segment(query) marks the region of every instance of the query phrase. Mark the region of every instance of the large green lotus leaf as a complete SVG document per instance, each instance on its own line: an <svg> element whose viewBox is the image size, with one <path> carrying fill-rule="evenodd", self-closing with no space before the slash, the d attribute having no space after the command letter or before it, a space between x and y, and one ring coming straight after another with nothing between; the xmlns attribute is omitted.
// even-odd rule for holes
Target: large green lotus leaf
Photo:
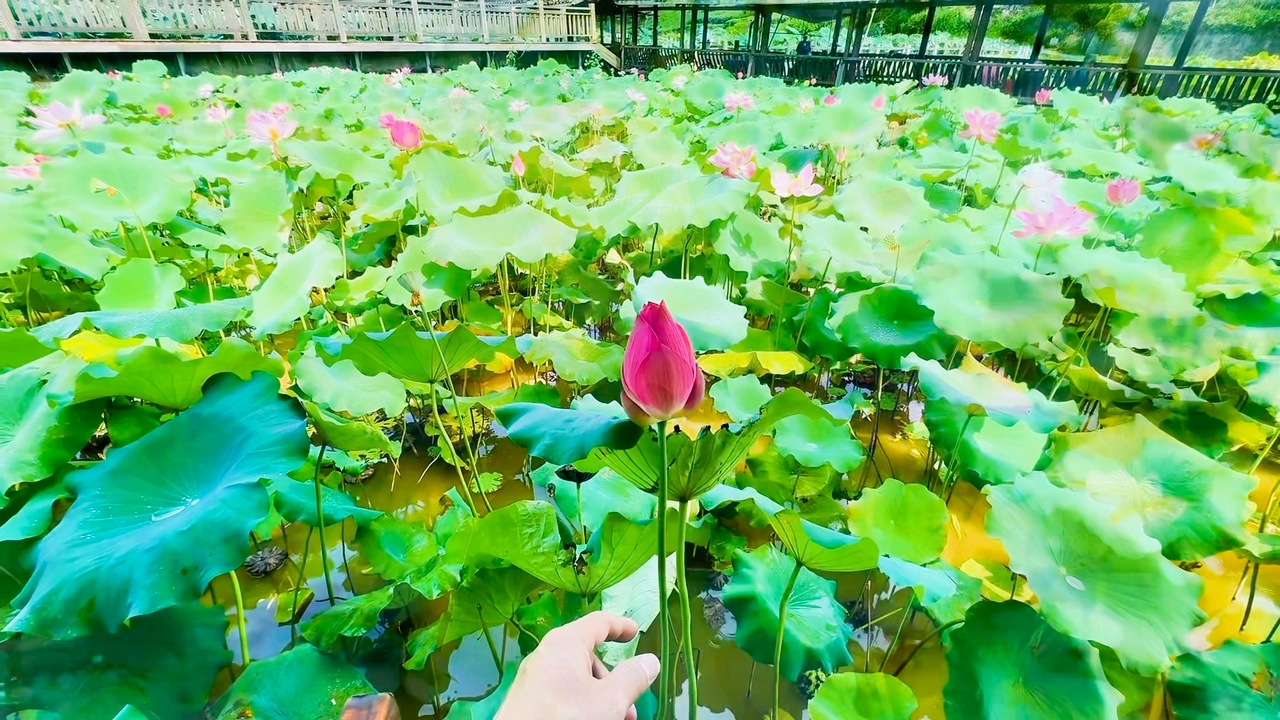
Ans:
<svg viewBox="0 0 1280 720"><path fill-rule="evenodd" d="M780 237L781 222L776 219L767 222L752 212L742 211L734 214L730 221L722 227L713 244L715 251L726 257L733 270L747 273L749 277L771 276L783 270L788 250L788 243Z"/></svg>
<svg viewBox="0 0 1280 720"><path fill-rule="evenodd" d="M494 511L480 520L476 530L476 541L487 554L496 557L553 586L580 595L591 597L631 575L657 553L657 522L635 523L618 514L609 514L585 545L576 547L562 535L555 508L550 503L535 501L520 501ZM671 511L667 513L669 551L674 549L675 525L682 520Z"/></svg>
<svg viewBox="0 0 1280 720"><path fill-rule="evenodd" d="M879 561L879 570L898 587L911 587L919 604L926 609L938 624L962 620L969 608L981 598L982 582L941 560L923 566L882 555Z"/></svg>
<svg viewBox="0 0 1280 720"><path fill-rule="evenodd" d="M408 669L423 669L428 656L440 648L473 633L482 633L491 628L504 627L512 621L533 592L543 586L543 582L518 568L507 567L494 569L481 569L465 581L449 598L449 610L434 623L412 634L409 639L408 650L411 656L404 664Z"/></svg>
<svg viewBox="0 0 1280 720"><path fill-rule="evenodd" d="M1050 402L1039 390L1029 390L1025 383L1015 382L985 366L967 353L958 368L948 370L940 363L908 355L903 364L904 368L917 369L920 388L931 403L944 403L964 410L967 414L987 417L1007 427L1022 421L1038 432L1046 433L1063 425L1076 428L1082 420L1072 402Z"/></svg>
<svg viewBox="0 0 1280 720"><path fill-rule="evenodd" d="M350 697L376 692L360 670L309 645L302 644L269 659L253 662L219 700L215 720L238 720L245 717L260 720L339 720L344 705Z"/></svg>
<svg viewBox="0 0 1280 720"><path fill-rule="evenodd" d="M747 463L750 475L738 477L739 481L778 502L803 508L806 514L814 507L809 503L823 503L832 491L834 483L842 476L829 467L808 468L778 452L775 447L769 446L764 450L748 458Z"/></svg>
<svg viewBox="0 0 1280 720"><path fill-rule="evenodd" d="M921 304L915 293L905 286L890 284L844 295L833 305L826 324L842 341L880 366L894 368L899 367L904 357L910 353L927 360L940 360L955 348L955 339L934 324L934 312Z"/></svg>
<svg viewBox="0 0 1280 720"><path fill-rule="evenodd" d="M832 280L853 274L873 284L892 281L898 255L890 244L881 237L874 237L853 223L842 221L833 216L805 216L802 221L804 228L797 253L797 266L802 277L820 278L824 275Z"/></svg>
<svg viewBox="0 0 1280 720"><path fill-rule="evenodd" d="M46 378L51 362L60 359L60 354L0 375L0 467L4 468L0 481L0 506L6 493L16 485L45 479L80 452L102 422L102 404L93 402L73 405L55 400L61 381Z"/></svg>
<svg viewBox="0 0 1280 720"><path fill-rule="evenodd" d="M0 651L11 664L5 699L6 712L41 710L80 720L111 720L122 706L131 705L158 718L196 717L205 703L216 674L233 659L226 645L227 619L222 607L209 607L191 602L133 619L129 626L117 633L93 635L56 642L29 636L17 636L0 645Z"/></svg>
<svg viewBox="0 0 1280 720"><path fill-rule="evenodd" d="M161 311L176 308L175 293L185 288L186 284L179 266L167 263L159 263L147 258L131 258L117 267L103 278L103 288L94 297L102 311Z"/></svg>
<svg viewBox="0 0 1280 720"><path fill-rule="evenodd" d="M1062 272L1077 279L1085 297L1095 304L1135 314L1148 314L1174 317L1195 314L1195 295L1186 289L1188 279L1158 260L1146 257L1136 252L1128 252L1105 246L1087 249L1082 245L1073 244L1066 247L1058 256L1058 264Z"/></svg>
<svg viewBox="0 0 1280 720"><path fill-rule="evenodd" d="M388 580L404 580L412 570L434 563L442 551L435 534L420 523L408 522L385 514L357 531L354 543L373 572Z"/></svg>
<svg viewBox="0 0 1280 720"><path fill-rule="evenodd" d="M326 410L317 404L307 400L302 400L303 406L315 427L316 433L322 443L346 452L376 452L398 457L402 448L400 442L389 438L380 428L368 421L361 419L348 419Z"/></svg>
<svg viewBox="0 0 1280 720"><path fill-rule="evenodd" d="M283 143L284 153L290 157L304 160L309 165L298 173L297 184L304 187L321 188L313 182L318 178L332 182L330 191L344 197L357 182L386 183L392 178L393 170L388 162L364 150L346 146L335 139L323 141L307 141L291 138ZM453 184L432 182L434 177L450 177L450 170L460 169L452 166L444 169L444 175L418 175L415 179L420 192L448 192L447 188L438 187ZM277 96L272 98L262 97L259 106L268 107L285 99ZM486 167L478 162L464 164L474 169ZM415 159L435 151L424 151L415 155ZM305 102L313 102L313 97L307 96ZM246 101L242 93L240 102Z"/></svg>
<svg viewBox="0 0 1280 720"><path fill-rule="evenodd" d="M722 290L707 284L701 277L687 280L671 278L660 271L638 281L632 294L632 305L637 314L649 302L665 302L669 311L688 333L695 351L725 350L747 337L746 309L726 299Z"/></svg>
<svg viewBox="0 0 1280 720"><path fill-rule="evenodd" d="M937 213L925 199L922 189L887 175L871 175L858 178L857 182L845 185L832 199L833 209L854 228L864 228L874 239L880 239L896 234L905 224L926 221Z"/></svg>
<svg viewBox="0 0 1280 720"><path fill-rule="evenodd" d="M894 676L883 673L866 673L844 672L828 677L808 705L809 714L812 720L909 720L918 705L915 695L906 684Z"/></svg>
<svg viewBox="0 0 1280 720"><path fill-rule="evenodd" d="M636 445L644 431L631 420L593 411L555 408L538 403L516 402L495 409L496 418L506 429L508 437L531 454L559 465L569 464L584 458L596 448L628 449Z"/></svg>
<svg viewBox="0 0 1280 720"><path fill-rule="evenodd" d="M1188 654L1178 658L1168 677L1167 687L1171 706L1177 718L1188 720L1269 720L1280 715L1280 644L1248 645L1232 639L1216 650Z"/></svg>
<svg viewBox="0 0 1280 720"><path fill-rule="evenodd" d="M168 223L191 204L192 183L181 163L157 158L154 154L132 154L112 149L100 154L82 153L42 168L42 179L36 191L37 198L81 232L101 231L115 232L121 222L131 226ZM161 241L153 235L149 242L157 244Z"/></svg>
<svg viewBox="0 0 1280 720"><path fill-rule="evenodd" d="M1182 146L1171 148L1165 157L1169 175L1189 191L1199 195L1224 196L1240 195L1246 193L1250 185L1249 180L1241 177L1239 169L1225 158L1210 157L1191 147Z"/></svg>
<svg viewBox="0 0 1280 720"><path fill-rule="evenodd" d="M1042 467L1049 479L1061 486L1085 493L1111 509L1112 518L1138 517L1146 533L1161 542L1164 555L1175 560L1195 560L1245 544L1245 524L1254 509L1248 497L1256 485L1254 478L1219 464L1161 430L1142 415L1135 415L1132 421L1085 433L1054 433L1049 450L1049 462Z"/></svg>
<svg viewBox="0 0 1280 720"><path fill-rule="evenodd" d="M936 401L926 407L924 417L931 443L941 456L958 467L963 477L976 485L1011 483L1023 474L1032 471L1040 462L1049 434L1037 432L1023 420L1008 426L1001 424L990 416L970 415L965 407Z"/></svg>
<svg viewBox="0 0 1280 720"><path fill-rule="evenodd" d="M665 165L641 170L624 172L615 187L613 198L595 209L596 225L604 228L606 236L612 237L622 233L631 225L641 228L657 225L666 232L677 232L689 227L704 228L743 209L756 187L750 183L702 173L695 164Z"/></svg>
<svg viewBox="0 0 1280 720"><path fill-rule="evenodd" d="M584 330L575 328L567 331L554 331L537 335L518 341L518 346L522 346L522 353L529 362L538 365L550 362L559 376L583 386L593 385L603 380L618 380L621 376L623 348L617 345L601 342L589 337Z"/></svg>
<svg viewBox="0 0 1280 720"><path fill-rule="evenodd" d="M387 417L397 417L404 411L406 404L406 390L403 383L387 373L381 373L371 376L361 373L352 360L344 360L328 365L314 355L306 355L293 365L292 372L300 388L314 400L330 409L361 417L381 410Z"/></svg>
<svg viewBox="0 0 1280 720"><path fill-rule="evenodd" d="M283 477L269 483L275 509L286 521L304 523L313 528L320 524L316 511L315 485L313 480L299 481ZM354 518L356 526L363 526L383 516L383 511L359 506L353 498L340 490L329 487L321 482L321 503L326 526L343 522L348 518Z"/></svg>
<svg viewBox="0 0 1280 720"><path fill-rule="evenodd" d="M724 412L732 422L744 422L758 413L760 409L772 396L772 390L754 375L744 375L717 382L711 385L708 392L717 410Z"/></svg>
<svg viewBox="0 0 1280 720"><path fill-rule="evenodd" d="M70 493L59 478L47 483L30 484L15 492L8 504L0 509L0 543L24 540L42 535L53 523L55 504L60 500L70 497Z"/></svg>
<svg viewBox="0 0 1280 720"><path fill-rule="evenodd" d="M1160 211L1148 217L1138 234L1135 246L1143 256L1158 259L1176 271L1184 274L1195 284L1212 279L1223 268L1229 264L1231 256L1224 251L1224 245L1233 237L1254 235L1253 223L1237 209L1225 207L1219 208L1198 206L1194 207L1175 207Z"/></svg>
<svg viewBox="0 0 1280 720"><path fill-rule="evenodd" d="M1033 273L1018 262L988 253L957 255L944 250L927 253L911 280L921 302L935 312L934 321L939 327L953 334L980 343L993 342L1014 350L1043 341L1055 334L1062 325L1064 316L1072 309L1072 302L1062 295L1061 281L1056 278Z"/></svg>
<svg viewBox="0 0 1280 720"><path fill-rule="evenodd" d="M561 255L572 249L577 234L575 229L528 205L521 204L490 215L472 216L457 216L449 223L436 227L427 235L426 254L427 259L440 265L452 265L473 270L493 270L509 255L528 265L536 263L549 255Z"/></svg>
<svg viewBox="0 0 1280 720"><path fill-rule="evenodd" d="M259 339L286 331L311 308L310 292L313 287L328 288L343 274L344 260L341 252L328 235L321 234L297 252L282 256L274 271L251 295L252 311L247 323L255 328L254 337Z"/></svg>
<svg viewBox="0 0 1280 720"><path fill-rule="evenodd" d="M879 553L872 539L855 537L803 520L796 511L788 509L776 513L769 519L769 523L776 533L787 552L806 568L826 572L857 572L875 567Z"/></svg>
<svg viewBox="0 0 1280 720"><path fill-rule="evenodd" d="M1001 540L1010 557L1010 569L1027 578L1028 587L1040 598L1043 616L1059 631L1115 649L1125 667L1138 672L1154 673L1169 667L1171 657L1185 650L1191 631L1206 617L1197 605L1203 585L1199 577L1175 566L1160 555L1160 543L1144 533L1138 516L1115 518L1111 508L1082 493L1053 485L1042 473L1032 473L1013 484L993 487L989 496L992 508L987 517L987 532Z"/></svg>
<svg viewBox="0 0 1280 720"><path fill-rule="evenodd" d="M881 553L913 563L924 564L938 558L946 544L949 515L945 502L924 485L903 483L897 479L887 478L880 487L865 489L860 498L848 505L848 527L852 533L872 540Z"/></svg>
<svg viewBox="0 0 1280 720"><path fill-rule="evenodd" d="M853 436L848 423L828 420L821 417L794 415L780 420L774 427L773 441L775 446L783 455L793 458L807 467L819 467L829 464L841 473L849 472L861 465L865 458L865 454L859 441Z"/></svg>
<svg viewBox="0 0 1280 720"><path fill-rule="evenodd" d="M1122 695L1106 682L1098 650L1083 640L1058 632L1028 605L1015 601L997 603L982 601L971 607L962 626L950 632L947 659L949 677L943 693L947 717L998 720L1115 720Z"/></svg>
<svg viewBox="0 0 1280 720"><path fill-rule="evenodd" d="M599 528L611 513L621 515L635 523L643 523L654 517L657 502L654 496L640 489L610 468L604 467L582 483L578 483L560 478L557 473L563 466L547 463L531 473L530 478L535 486L548 489L548 495L554 495L551 500L566 518L571 518L574 525L579 515L578 494L577 489L581 490L581 511L582 523L588 528Z"/></svg>
<svg viewBox="0 0 1280 720"><path fill-rule="evenodd" d="M33 329L31 334L43 343L50 344L59 339L65 339L82 328L94 327L116 338L146 337L171 339L180 342L188 342L203 333L222 330L232 323L245 317L248 312L249 298L232 298L213 302L182 306L172 310L131 312L96 311L72 314Z"/></svg>
<svg viewBox="0 0 1280 720"><path fill-rule="evenodd" d="M450 157L430 147L414 154L404 168L405 176L411 178L416 190L415 207L438 222L445 222L459 210L473 213L496 204L506 187L507 180L501 170L485 162L476 162L471 159Z"/></svg>
<svg viewBox="0 0 1280 720"><path fill-rule="evenodd" d="M806 671L822 669L828 673L853 661L848 646L853 631L845 621L846 612L835 597L835 583L818 576L800 566L799 572L787 605L780 670L781 677L794 682ZM733 558L734 574L723 592L723 601L738 623L734 642L759 663L773 665L779 631L782 596L797 566L794 559L770 545L764 545L750 552L738 551Z"/></svg>
<svg viewBox="0 0 1280 720"><path fill-rule="evenodd" d="M74 401L78 403L101 398L120 396L137 399L167 408L186 409L202 398L202 388L209 378L222 373L232 373L246 380L255 372L266 372L276 376L283 375L283 364L277 357L263 357L248 343L236 337L229 337L210 355L187 359L156 346L144 345L119 353L111 365L96 363L85 366L74 378Z"/></svg>
<svg viewBox="0 0 1280 720"><path fill-rule="evenodd" d="M293 221L293 204L286 177L274 172L263 171L255 174L248 181L231 183L229 205L217 221L227 236L222 245L237 251L259 250L271 255L276 255L287 251L290 231Z"/></svg>
<svg viewBox="0 0 1280 720"><path fill-rule="evenodd" d="M411 325L405 323L388 332L360 333L348 342L317 339L317 347L321 355L331 360L350 360L359 371L367 375L386 373L397 379L421 383L439 383L478 359L492 359L493 349L464 326L459 326L447 332L416 332Z"/></svg>
<svg viewBox="0 0 1280 720"><path fill-rule="evenodd" d="M304 623L300 629L302 636L313 645L326 650L340 648L342 637L363 637L377 626L380 614L395 603L402 606L405 601L398 593L416 597L411 591L402 590L400 584L391 584L386 587L340 602Z"/></svg>
<svg viewBox="0 0 1280 720"><path fill-rule="evenodd" d="M282 478L305 461L309 444L303 414L295 403L280 396L278 378L259 372L246 382L227 375L213 381L199 403L134 443L113 450L104 461L69 474L65 481L77 498L60 522L37 546L33 577L13 604L17 609L5 631L68 638L92 630L115 630L126 620L200 597L212 579L241 565L248 551L248 533L268 515L269 503L261 478Z"/></svg>
<svg viewBox="0 0 1280 720"><path fill-rule="evenodd" d="M47 356L55 351L55 347L43 343L25 328L21 327L0 329L0 370L7 370L19 367L39 358Z"/></svg>

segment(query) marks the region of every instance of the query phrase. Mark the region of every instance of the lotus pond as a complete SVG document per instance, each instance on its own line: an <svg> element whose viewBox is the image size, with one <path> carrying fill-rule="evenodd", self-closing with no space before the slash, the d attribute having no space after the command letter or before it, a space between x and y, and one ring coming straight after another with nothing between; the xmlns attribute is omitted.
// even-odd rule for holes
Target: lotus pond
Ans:
<svg viewBox="0 0 1280 720"><path fill-rule="evenodd" d="M73 72L50 85L0 73L0 590L5 678L0 707L20 718L336 718L351 695L393 692L404 717L492 718L521 660L550 629L598 608L631 617L647 629L638 642L605 648L608 665L642 650L663 653L666 673L639 705L640 717L1078 720L1275 718L1280 711L1280 545L1272 453L1280 430L1279 118L1260 105L1224 113L1199 100L1099 99L1060 89L1025 103L981 87L847 85L830 90L683 67L618 77L559 66L380 75L319 68L275 77L170 77L146 60L124 74ZM623 409L624 347L661 303L686 331L697 358L657 359L692 401L667 422L640 426Z"/></svg>

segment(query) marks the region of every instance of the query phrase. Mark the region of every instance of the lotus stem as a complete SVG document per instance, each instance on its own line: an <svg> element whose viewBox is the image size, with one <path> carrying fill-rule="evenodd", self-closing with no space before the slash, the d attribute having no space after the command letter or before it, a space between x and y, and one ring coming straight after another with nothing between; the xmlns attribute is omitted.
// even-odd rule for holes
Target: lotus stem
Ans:
<svg viewBox="0 0 1280 720"><path fill-rule="evenodd" d="M682 626L682 645L689 684L688 697L688 720L696 720L698 707L697 667L694 657L693 622L691 607L691 600L687 580L686 544L688 500L681 500L679 504L680 521L677 532L677 580L680 598Z"/></svg>
<svg viewBox="0 0 1280 720"><path fill-rule="evenodd" d="M667 584L667 568L665 548L666 540L666 497L669 481L667 431L667 421L661 420L656 425L660 454L660 470L658 480L656 519L658 523L658 552L659 612L658 623L660 638L659 710L657 716L661 720L667 717L671 700L669 686L669 680L672 674L671 667L669 620L669 611L666 592Z"/></svg>
<svg viewBox="0 0 1280 720"><path fill-rule="evenodd" d="M431 410L435 424L440 435L440 443L446 443L450 442L446 429L438 412L437 391L434 383L429 383L430 391ZM459 465L455 463L450 463L454 468L461 488L473 510L476 506L470 487Z"/></svg>
<svg viewBox="0 0 1280 720"><path fill-rule="evenodd" d="M576 491L577 515L577 527L574 534L576 538L580 532L581 534L584 545L589 539L588 533L583 518L582 493L582 483L575 483Z"/></svg>
<svg viewBox="0 0 1280 720"><path fill-rule="evenodd" d="M993 249L993 254L999 256L999 251L1004 235L1016 206L1018 200L1023 190L1024 186L1020 185L1011 202L1000 232L997 238L997 242Z"/></svg>
<svg viewBox="0 0 1280 720"><path fill-rule="evenodd" d="M304 547L293 592L292 608L290 618L291 639L296 643L297 621L298 591L304 586L306 561L309 555L309 548L313 531L313 528L309 528L304 543Z"/></svg>
<svg viewBox="0 0 1280 720"><path fill-rule="evenodd" d="M965 168L965 172L961 184L962 192L967 191L967 181L972 168L972 163L976 153L976 149L979 143L977 139L973 138L971 149Z"/></svg>
<svg viewBox="0 0 1280 720"><path fill-rule="evenodd" d="M1272 642L1273 638L1280 629L1280 617L1278 617L1276 621L1273 625L1269 632L1264 641L1266 643Z"/></svg>
<svg viewBox="0 0 1280 720"><path fill-rule="evenodd" d="M449 390L453 405L454 413L460 424L462 416L457 398L457 392L450 375L446 374L444 380ZM445 372L448 373L448 363L435 332L430 329L430 325L424 316L424 324L428 325L428 333L431 337L435 346ZM460 437L467 452L473 474L478 468L477 458L468 438L460 431ZM492 507L483 488L477 486L487 511L492 512ZM443 426L436 412L436 420L442 431L442 436L447 442L447 434L443 434ZM464 482L464 487L474 510L475 506L469 490ZM434 413L435 392L433 384L432 390L433 408ZM515 381L515 374L512 373L513 385ZM443 326L443 311L440 319Z"/></svg>
<svg viewBox="0 0 1280 720"><path fill-rule="evenodd" d="M501 682L503 675L503 664L498 652L497 648L491 636L489 627L485 624L483 613L483 608L481 604L477 604L476 608L481 627L481 634L484 636L499 676Z"/></svg>
<svg viewBox="0 0 1280 720"><path fill-rule="evenodd" d="M506 266L506 256L500 262L498 267L500 278L501 291L504 299L504 303L506 307L505 326L507 334L511 335L511 318L513 311L508 285L509 281Z"/></svg>
<svg viewBox="0 0 1280 720"><path fill-rule="evenodd" d="M789 247L785 265L785 272L783 280L784 287L790 284L791 268L792 257L794 253L796 231L795 226L798 203L793 197L791 208L790 222L788 227L789 243Z"/></svg>
<svg viewBox="0 0 1280 720"><path fill-rule="evenodd" d="M251 661L242 590L234 569L228 573L233 588L235 604L237 613L237 623L242 661L242 667L247 668Z"/></svg>
<svg viewBox="0 0 1280 720"><path fill-rule="evenodd" d="M901 639L901 637L907 623L912 616L912 602L909 598L908 605L902 609L907 610L903 614L894 637L890 645L887 649L879 671L883 673L889 660Z"/></svg>
<svg viewBox="0 0 1280 720"><path fill-rule="evenodd" d="M919 651L933 639L947 629L963 623L963 620L956 620L939 626L932 631L913 647L907 657L899 667L892 673L895 677L899 676Z"/></svg>
<svg viewBox="0 0 1280 720"><path fill-rule="evenodd" d="M1081 337L1076 347L1072 350L1064 364L1057 380L1048 395L1050 399L1054 396L1066 377L1071 364L1074 360L1083 350L1095 328L1108 312L1108 308L1102 308L1094 317Z"/></svg>
<svg viewBox="0 0 1280 720"><path fill-rule="evenodd" d="M327 590L329 604L334 605L334 593L330 570L327 561L326 550L325 527L322 502L322 493L320 475L321 469L327 446L322 443L317 459L314 475L315 495L317 518L316 530L319 534L321 550L321 562Z"/></svg>
<svg viewBox="0 0 1280 720"><path fill-rule="evenodd" d="M951 466L948 478L943 486L947 491L945 500L949 503L951 491L958 479L959 465L959 453L963 438L974 416L973 414L967 414L951 453Z"/></svg>
<svg viewBox="0 0 1280 720"><path fill-rule="evenodd" d="M775 643L774 662L774 687L773 706L771 720L779 720L780 714L781 662L785 632L788 602L802 569L800 562L796 559L796 566L780 599L778 636Z"/></svg>
<svg viewBox="0 0 1280 720"><path fill-rule="evenodd" d="M1257 581L1260 569L1260 564L1247 562L1241 580L1242 584L1246 576L1250 576L1250 589L1240 627L1241 631L1246 625L1251 615L1254 601L1256 597ZM1280 481L1273 485L1263 506L1263 510L1258 529L1259 533L1265 533L1270 523L1270 517L1277 492L1280 487ZM1279 429L1272 436L1263 450L1255 459L1248 472L1251 477L1257 471L1261 464L1270 453L1280 435ZM1276 632L1273 627L1272 633Z"/></svg>
<svg viewBox="0 0 1280 720"><path fill-rule="evenodd" d="M1046 242L1040 242L1038 249L1033 262L1032 272L1034 273L1038 271L1038 263L1047 244Z"/></svg>

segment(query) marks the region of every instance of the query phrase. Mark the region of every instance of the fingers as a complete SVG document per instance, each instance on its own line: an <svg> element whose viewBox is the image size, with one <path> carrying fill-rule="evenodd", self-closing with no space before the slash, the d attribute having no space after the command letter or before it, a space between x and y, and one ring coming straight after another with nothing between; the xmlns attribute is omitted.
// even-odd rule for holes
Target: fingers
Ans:
<svg viewBox="0 0 1280 720"><path fill-rule="evenodd" d="M608 669L597 655L591 654L592 666L592 676L598 680L603 680L608 676L609 672Z"/></svg>
<svg viewBox="0 0 1280 720"><path fill-rule="evenodd" d="M633 705L657 678L660 670L660 662L654 654L642 654L618 664L603 682L611 699L619 709L627 708L628 718Z"/></svg>
<svg viewBox="0 0 1280 720"><path fill-rule="evenodd" d="M637 624L632 620L603 612L596 611L551 632L557 634L557 641L561 638L572 639L583 644L592 649L605 642L618 641L630 641L640 632Z"/></svg>

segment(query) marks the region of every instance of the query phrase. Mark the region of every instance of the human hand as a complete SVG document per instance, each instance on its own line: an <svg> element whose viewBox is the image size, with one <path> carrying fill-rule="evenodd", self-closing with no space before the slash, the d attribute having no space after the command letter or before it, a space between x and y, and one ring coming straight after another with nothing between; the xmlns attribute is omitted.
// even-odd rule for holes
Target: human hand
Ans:
<svg viewBox="0 0 1280 720"><path fill-rule="evenodd" d="M594 612L573 622L548 632L540 644L522 663L495 720L636 720L637 713L634 703L659 676L660 662L653 654L640 655L619 664L610 672L595 653L596 647L606 642L632 640L640 630L632 620L601 612Z"/></svg>

